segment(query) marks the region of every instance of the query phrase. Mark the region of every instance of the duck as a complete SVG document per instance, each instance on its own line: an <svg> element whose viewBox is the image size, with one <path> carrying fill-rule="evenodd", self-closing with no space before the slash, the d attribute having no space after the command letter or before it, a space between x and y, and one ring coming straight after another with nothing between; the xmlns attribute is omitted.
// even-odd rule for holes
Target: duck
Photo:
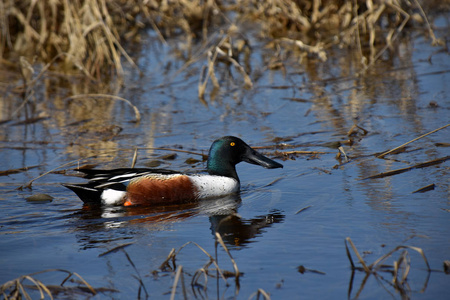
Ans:
<svg viewBox="0 0 450 300"><path fill-rule="evenodd" d="M151 206L190 203L202 200L222 197L240 192L240 180L236 171L236 165L241 162L245 162L261 166L268 169L283 168L283 165L263 155L252 148L239 138L234 136L224 136L214 141L209 150L206 173L183 173L171 170L151 168L122 168L106 170L82 168L76 169L89 182L81 184L62 184L67 188L71 190L86 204L133 206Z"/></svg>

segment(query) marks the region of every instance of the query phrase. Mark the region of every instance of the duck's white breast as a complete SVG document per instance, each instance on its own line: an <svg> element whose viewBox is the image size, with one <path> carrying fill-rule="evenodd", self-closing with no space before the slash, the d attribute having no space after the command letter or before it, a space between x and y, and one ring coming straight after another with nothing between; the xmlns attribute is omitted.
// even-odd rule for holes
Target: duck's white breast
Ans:
<svg viewBox="0 0 450 300"><path fill-rule="evenodd" d="M189 178L195 187L198 192L198 198L201 199L220 197L234 193L239 191L240 186L238 181L233 178L223 176L209 175L190 175Z"/></svg>

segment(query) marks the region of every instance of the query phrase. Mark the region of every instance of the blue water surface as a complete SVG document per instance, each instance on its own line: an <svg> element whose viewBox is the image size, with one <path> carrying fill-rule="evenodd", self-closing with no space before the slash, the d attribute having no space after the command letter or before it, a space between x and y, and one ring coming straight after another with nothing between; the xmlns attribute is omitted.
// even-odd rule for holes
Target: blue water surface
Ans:
<svg viewBox="0 0 450 300"><path fill-rule="evenodd" d="M135 114L127 103L119 101L87 101L63 100L71 93L69 84L45 99L37 99L36 115L47 116L44 120L28 124L14 124L15 120L0 125L1 171L37 166L0 177L0 284L29 273L52 269L62 269L75 272L100 292L91 298L135 298L147 296L169 300L176 272L159 269L172 249L178 249L188 242L197 243L188 245L177 254L174 268L183 266L186 291L189 298L247 299L261 288L274 299L341 299L357 297L363 299L402 298L402 293L414 299L447 299L449 278L443 271L443 262L450 259L450 210L449 161L379 179L363 179L376 174L448 156L450 126L410 144L403 153L377 158L373 155L393 148L449 123L450 65L447 52L435 52L428 39L419 37L399 44L395 59L380 61L361 77L354 76L357 63L339 64L352 52L338 51L324 64L311 58L309 64L318 66L314 73L292 58L283 70L258 70L258 64L271 54L264 50L255 51L251 56L252 72L260 74L252 89L244 89L241 76L229 66L218 64L216 76L223 85L215 96L209 83L204 101L199 101L197 85L204 62L199 60L178 73L184 64L176 60L170 46L154 45L137 54L137 62L144 74L129 69L118 95L131 101L142 113L142 121L134 124ZM206 154L212 141L224 135L236 135L284 165L283 169L266 170L258 166L243 163L237 166L243 189L239 195L190 205L158 208L84 207L76 195L59 184L84 182L69 170L87 163L98 164L98 168L129 167L136 146L138 150L137 167L155 166L186 171L203 171L206 166L199 155L154 149L158 147L187 150ZM348 236L368 265L402 244L422 249L433 272L429 272L422 255L410 247L407 251L411 266L406 283L395 289L392 274L381 270L365 279L365 273L359 269L352 271L344 243ZM232 261L221 245L216 244L215 231L220 233L242 276L238 279L218 277L213 264L206 284L202 273L198 282L206 286L191 285L191 279L210 259L202 250L217 258L220 268L234 272ZM2 100L1 113L5 120L21 102L8 93ZM47 285L59 285L65 277L65 273L53 271L35 276ZM67 173L51 173L33 181L32 188L16 189L55 167ZM26 201L27 197L41 193L53 196L53 201ZM391 268L404 249L400 249L383 262ZM66 291L61 297L88 297L89 293ZM434 182L436 188L424 193L412 192ZM350 159L337 158L340 144ZM349 136L348 132L355 123L368 132L359 129ZM75 276L76 282L66 282L65 286L83 286ZM111 90L106 85L96 87L99 93ZM350 250L355 266L361 267L354 252ZM180 281L176 290L178 299L183 295ZM128 245L109 254L104 253L121 245ZM176 157L170 160L162 156L176 152ZM307 155L288 151L313 151ZM186 162L190 157L199 160L194 164ZM47 81L59 81L49 73ZM25 119L22 111L15 119ZM83 84L74 79L73 85Z"/></svg>

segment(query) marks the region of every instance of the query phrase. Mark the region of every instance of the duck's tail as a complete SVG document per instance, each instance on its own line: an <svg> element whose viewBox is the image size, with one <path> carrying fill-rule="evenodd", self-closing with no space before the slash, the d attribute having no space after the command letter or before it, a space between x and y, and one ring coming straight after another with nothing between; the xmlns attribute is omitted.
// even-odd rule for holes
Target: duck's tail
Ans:
<svg viewBox="0 0 450 300"><path fill-rule="evenodd" d="M103 190L94 188L92 184L91 183L87 183L85 184L61 184L65 187L73 191L84 203L89 204L101 204L101 197Z"/></svg>

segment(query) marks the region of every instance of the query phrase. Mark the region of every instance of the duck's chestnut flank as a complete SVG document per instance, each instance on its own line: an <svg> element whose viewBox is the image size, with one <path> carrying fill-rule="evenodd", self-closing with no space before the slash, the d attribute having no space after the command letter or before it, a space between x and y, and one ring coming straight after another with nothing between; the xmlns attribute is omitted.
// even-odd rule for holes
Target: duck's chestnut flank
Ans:
<svg viewBox="0 0 450 300"><path fill-rule="evenodd" d="M158 174L149 174L132 179L128 185L124 206L139 205L145 205L147 202L156 205L191 202L196 200L198 192L187 175L178 174L162 176Z"/></svg>

